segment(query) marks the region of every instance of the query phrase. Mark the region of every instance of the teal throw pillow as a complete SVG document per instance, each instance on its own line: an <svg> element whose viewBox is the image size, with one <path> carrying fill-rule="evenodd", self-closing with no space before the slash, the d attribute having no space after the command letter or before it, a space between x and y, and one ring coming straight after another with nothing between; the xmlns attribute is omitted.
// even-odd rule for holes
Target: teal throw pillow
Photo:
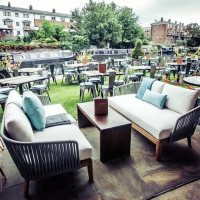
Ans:
<svg viewBox="0 0 200 200"><path fill-rule="evenodd" d="M141 99L142 99L143 96L147 88L148 89L150 90L154 81L155 81L155 79L149 78L144 78L136 95L136 98Z"/></svg>
<svg viewBox="0 0 200 200"><path fill-rule="evenodd" d="M45 128L46 122L45 112L41 102L39 99L33 92L29 91L25 91L23 94L23 99L22 103L23 109L28 117L33 127L38 130L43 130Z"/></svg>
<svg viewBox="0 0 200 200"><path fill-rule="evenodd" d="M143 98L142 96L142 100L151 104L159 108L159 109L163 109L165 102L167 98L167 95L158 94L147 89L145 92Z"/></svg>

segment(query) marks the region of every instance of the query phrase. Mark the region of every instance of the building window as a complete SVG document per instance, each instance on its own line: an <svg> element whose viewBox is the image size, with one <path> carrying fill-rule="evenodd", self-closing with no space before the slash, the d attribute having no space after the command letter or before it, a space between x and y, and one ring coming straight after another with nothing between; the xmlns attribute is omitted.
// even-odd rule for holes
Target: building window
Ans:
<svg viewBox="0 0 200 200"><path fill-rule="evenodd" d="M20 35L20 31L17 31L17 35Z"/></svg>
<svg viewBox="0 0 200 200"><path fill-rule="evenodd" d="M15 17L19 17L19 13L15 13Z"/></svg>
<svg viewBox="0 0 200 200"><path fill-rule="evenodd" d="M23 14L24 19L25 18L29 18L29 14Z"/></svg>
<svg viewBox="0 0 200 200"><path fill-rule="evenodd" d="M55 17L51 17L51 20L54 21L57 19Z"/></svg>
<svg viewBox="0 0 200 200"><path fill-rule="evenodd" d="M4 21L4 25L12 26L12 24L13 26L12 21Z"/></svg>
<svg viewBox="0 0 200 200"><path fill-rule="evenodd" d="M65 18L61 18L61 22L65 22Z"/></svg>
<svg viewBox="0 0 200 200"><path fill-rule="evenodd" d="M9 35L13 34L12 33L12 30L6 30L6 34Z"/></svg>
<svg viewBox="0 0 200 200"><path fill-rule="evenodd" d="M23 26L30 26L30 22L26 21L28 22L23 22Z"/></svg>
<svg viewBox="0 0 200 200"><path fill-rule="evenodd" d="M8 12L4 11L4 16L11 16L11 12Z"/></svg>
<svg viewBox="0 0 200 200"><path fill-rule="evenodd" d="M41 21L42 20L45 20L45 16L40 16Z"/></svg>
<svg viewBox="0 0 200 200"><path fill-rule="evenodd" d="M16 22L16 26L19 26L19 22Z"/></svg>

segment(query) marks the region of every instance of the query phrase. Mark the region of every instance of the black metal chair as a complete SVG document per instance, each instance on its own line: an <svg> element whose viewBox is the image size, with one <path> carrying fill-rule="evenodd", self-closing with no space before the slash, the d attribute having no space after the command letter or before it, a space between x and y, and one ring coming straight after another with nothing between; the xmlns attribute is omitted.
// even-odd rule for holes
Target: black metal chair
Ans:
<svg viewBox="0 0 200 200"><path fill-rule="evenodd" d="M101 92L101 96L104 98L107 98L109 92L112 97L113 95L113 90L115 78L116 72L109 72L109 84L107 85L100 85L98 89L98 94L99 96Z"/></svg>

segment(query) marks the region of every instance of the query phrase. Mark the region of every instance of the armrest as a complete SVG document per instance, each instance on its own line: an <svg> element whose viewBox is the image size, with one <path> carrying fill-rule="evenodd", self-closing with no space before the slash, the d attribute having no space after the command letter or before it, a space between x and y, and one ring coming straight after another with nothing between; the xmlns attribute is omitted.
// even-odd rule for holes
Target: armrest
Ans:
<svg viewBox="0 0 200 200"><path fill-rule="evenodd" d="M10 154L22 176L27 180L32 180L42 178L75 170L80 168L79 149L77 141L62 141L44 142L34 143L36 142L28 143L20 142L11 140L3 136L4 141L8 149Z"/></svg>
<svg viewBox="0 0 200 200"><path fill-rule="evenodd" d="M123 95L128 94L136 94L141 84L141 82L135 82L131 83L123 85L116 87L114 87L113 92L113 96Z"/></svg>
<svg viewBox="0 0 200 200"><path fill-rule="evenodd" d="M184 138L191 137L194 133L199 120L200 114L200 106L198 106L185 114L178 118L174 128L170 137L170 142L174 142Z"/></svg>

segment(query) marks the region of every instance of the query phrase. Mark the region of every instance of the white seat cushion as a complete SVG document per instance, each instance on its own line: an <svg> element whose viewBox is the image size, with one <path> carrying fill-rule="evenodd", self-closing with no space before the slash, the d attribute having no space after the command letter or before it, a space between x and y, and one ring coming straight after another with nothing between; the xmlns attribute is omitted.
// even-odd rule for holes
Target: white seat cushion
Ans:
<svg viewBox="0 0 200 200"><path fill-rule="evenodd" d="M170 84L165 84L162 93L163 94L167 95L167 99L165 103L165 106L171 110L184 114L190 110L194 108L196 102L198 97L198 92L194 90L186 89L181 87L169 85Z"/></svg>
<svg viewBox="0 0 200 200"><path fill-rule="evenodd" d="M47 105L43 106L45 113L45 115L46 117L59 114L64 113L66 113L67 118L70 120L71 124L77 124L76 120L68 113L66 111L61 104L53 104L51 105Z"/></svg>
<svg viewBox="0 0 200 200"><path fill-rule="evenodd" d="M29 120L21 108L20 108L14 103L9 103L6 107L5 112L4 110L5 123L5 127L11 139L19 141L27 142L31 142L34 140L34 136L32 128Z"/></svg>
<svg viewBox="0 0 200 200"><path fill-rule="evenodd" d="M62 141L73 140L78 142L79 148L79 154L80 160L82 160L93 157L92 156L92 147L83 134L76 125L59 125L61 126L56 126L48 128L45 128L44 131L36 131L34 132L35 136L34 140L35 142L54 141Z"/></svg>
<svg viewBox="0 0 200 200"><path fill-rule="evenodd" d="M180 114L171 110L165 108L162 110L152 105L137 98L135 98L135 94L131 94L127 95L124 95L112 97L109 98L109 105L125 116L133 122L135 123L148 132L156 138L160 140L161 139L167 138L169 137L177 119L181 116Z"/></svg>

